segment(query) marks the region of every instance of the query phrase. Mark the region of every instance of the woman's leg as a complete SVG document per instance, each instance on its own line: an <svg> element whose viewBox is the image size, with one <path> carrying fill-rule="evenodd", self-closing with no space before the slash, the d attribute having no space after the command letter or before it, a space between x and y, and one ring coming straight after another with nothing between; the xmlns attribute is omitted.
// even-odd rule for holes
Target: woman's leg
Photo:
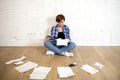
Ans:
<svg viewBox="0 0 120 80"><path fill-rule="evenodd" d="M56 53L61 55L63 52L63 51L56 46L55 42L48 40L47 39L44 43L44 46L48 48L50 50Z"/></svg>
<svg viewBox="0 0 120 80"><path fill-rule="evenodd" d="M76 47L76 44L72 42L71 42L67 45L69 46L65 46L59 49L62 51L65 52L72 50Z"/></svg>

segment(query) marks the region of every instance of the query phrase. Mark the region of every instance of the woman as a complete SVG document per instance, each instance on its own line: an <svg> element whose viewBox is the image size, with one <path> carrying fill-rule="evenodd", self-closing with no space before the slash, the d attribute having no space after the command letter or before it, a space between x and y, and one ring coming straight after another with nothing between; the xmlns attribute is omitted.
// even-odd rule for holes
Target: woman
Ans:
<svg viewBox="0 0 120 80"><path fill-rule="evenodd" d="M69 51L74 49L76 47L75 43L71 42L70 35L70 31L68 26L64 24L65 19L64 15L60 14L56 16L56 19L57 25L52 27L51 32L51 39L50 40L46 40L44 43L45 47L46 47L51 51L49 52L53 52L60 55L64 55L68 57L71 56L73 56L73 53L70 53ZM65 39L69 39L68 44L68 46L59 46L55 43L58 43L56 42L58 38Z"/></svg>

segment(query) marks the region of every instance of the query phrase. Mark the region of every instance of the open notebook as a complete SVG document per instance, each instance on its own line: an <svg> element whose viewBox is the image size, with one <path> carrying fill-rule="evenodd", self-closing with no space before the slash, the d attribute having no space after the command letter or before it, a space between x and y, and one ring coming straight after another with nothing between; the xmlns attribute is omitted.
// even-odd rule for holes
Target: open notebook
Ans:
<svg viewBox="0 0 120 80"><path fill-rule="evenodd" d="M68 46L69 39L63 39L59 38L58 40L57 38L57 45L59 46L63 45L61 46Z"/></svg>

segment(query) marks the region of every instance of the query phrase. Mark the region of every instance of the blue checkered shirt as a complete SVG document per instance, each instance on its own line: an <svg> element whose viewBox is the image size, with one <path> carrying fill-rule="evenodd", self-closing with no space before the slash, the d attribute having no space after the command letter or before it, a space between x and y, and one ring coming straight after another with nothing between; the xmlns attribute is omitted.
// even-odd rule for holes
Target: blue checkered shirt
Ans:
<svg viewBox="0 0 120 80"><path fill-rule="evenodd" d="M57 25L55 26L53 26L51 30L51 36L54 41L56 41L56 40L58 36L58 30ZM65 40L66 39L72 40L70 38L70 31L68 26L64 25L63 28L63 32L65 36Z"/></svg>

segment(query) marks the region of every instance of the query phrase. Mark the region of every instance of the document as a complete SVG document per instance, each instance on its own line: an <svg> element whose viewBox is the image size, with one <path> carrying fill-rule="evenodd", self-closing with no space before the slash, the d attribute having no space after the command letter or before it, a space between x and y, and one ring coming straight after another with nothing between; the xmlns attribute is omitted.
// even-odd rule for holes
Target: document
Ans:
<svg viewBox="0 0 120 80"><path fill-rule="evenodd" d="M104 66L105 65L98 63L100 62L95 62L97 63L93 64L99 68L103 68Z"/></svg>
<svg viewBox="0 0 120 80"><path fill-rule="evenodd" d="M15 67L15 69L21 73L25 72L34 68L38 66L39 65L31 61L29 61L27 62L22 65Z"/></svg>
<svg viewBox="0 0 120 80"><path fill-rule="evenodd" d="M50 67L45 67L39 66L41 67L36 67L33 71L29 76L30 76L30 79L40 79L41 80L46 79L47 75L51 69Z"/></svg>
<svg viewBox="0 0 120 80"><path fill-rule="evenodd" d="M60 46L68 46L69 39L63 39L59 38L58 40L57 38L57 45Z"/></svg>
<svg viewBox="0 0 120 80"><path fill-rule="evenodd" d="M7 64L11 64L16 62L21 61L27 58L25 56L21 56L23 57L17 59L11 60L5 63Z"/></svg>
<svg viewBox="0 0 120 80"><path fill-rule="evenodd" d="M57 70L60 78L67 78L75 75L70 67L57 67Z"/></svg>
<svg viewBox="0 0 120 80"><path fill-rule="evenodd" d="M98 72L98 70L92 67L87 64L85 65L83 65L82 68L84 70L90 74L96 74L94 73Z"/></svg>

